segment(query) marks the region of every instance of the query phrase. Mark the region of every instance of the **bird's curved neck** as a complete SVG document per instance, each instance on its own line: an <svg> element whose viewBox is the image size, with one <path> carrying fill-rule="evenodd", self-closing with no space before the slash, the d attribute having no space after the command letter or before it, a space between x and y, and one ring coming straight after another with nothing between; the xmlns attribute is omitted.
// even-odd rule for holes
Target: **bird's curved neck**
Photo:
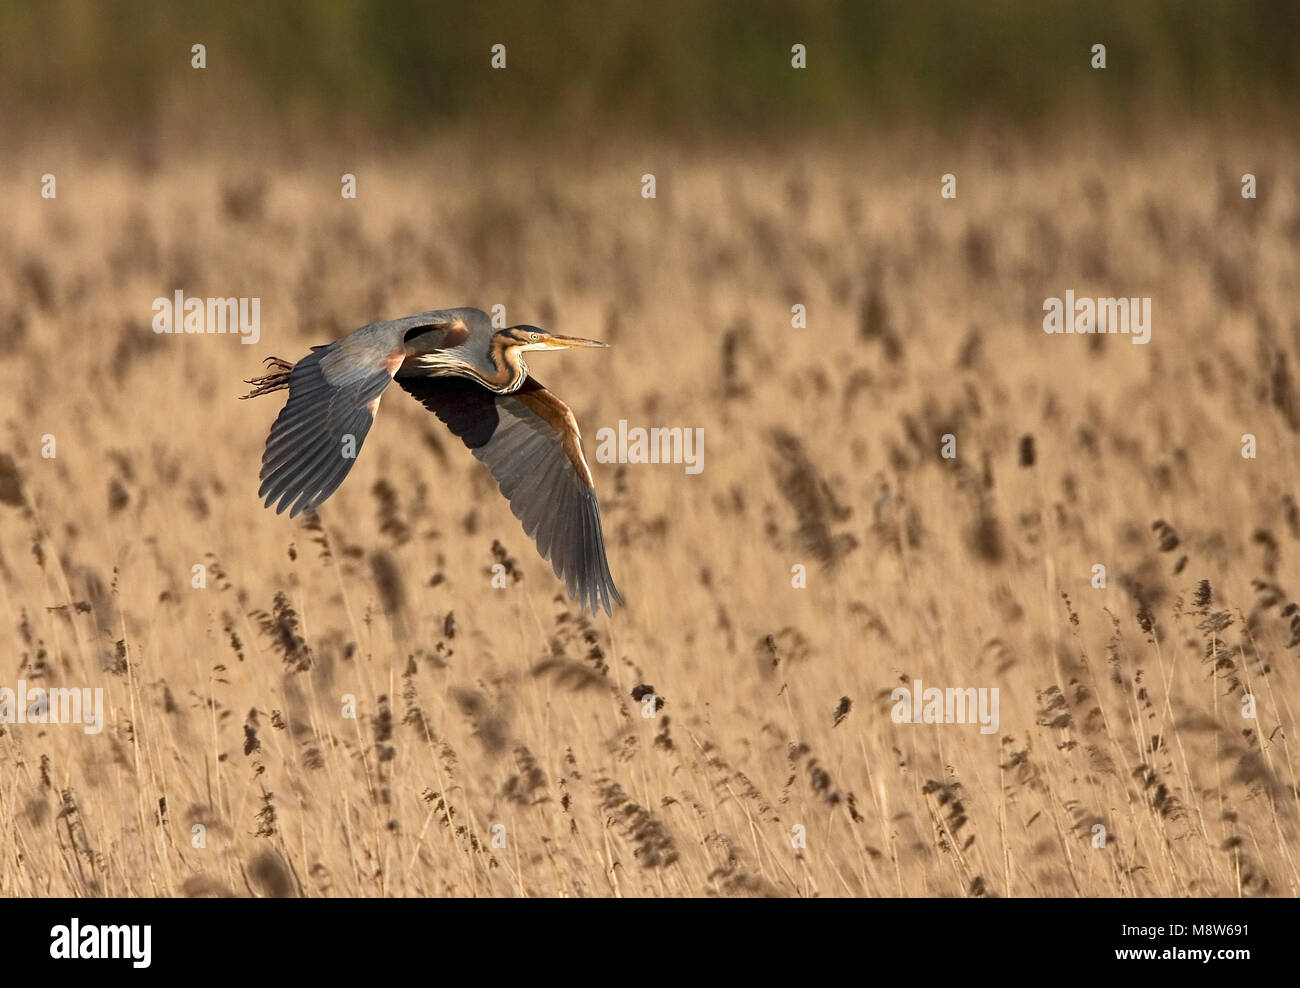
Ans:
<svg viewBox="0 0 1300 988"><path fill-rule="evenodd" d="M482 384L499 393L510 393L517 389L528 375L527 364L517 347L506 345L506 341L499 337L494 337L488 351L488 358L494 368L493 374L481 376Z"/></svg>

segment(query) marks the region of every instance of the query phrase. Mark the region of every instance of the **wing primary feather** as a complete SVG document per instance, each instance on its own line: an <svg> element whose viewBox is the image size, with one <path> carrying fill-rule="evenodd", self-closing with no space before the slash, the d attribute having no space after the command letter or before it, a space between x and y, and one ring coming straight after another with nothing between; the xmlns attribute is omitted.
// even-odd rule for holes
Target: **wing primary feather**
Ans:
<svg viewBox="0 0 1300 988"><path fill-rule="evenodd" d="M490 471L523 529L575 601L586 611L612 613L610 605L623 603L610 574L597 501L582 459L571 410L532 377L513 395L496 395L466 379L411 376L397 378L399 383L448 427Z"/></svg>
<svg viewBox="0 0 1300 988"><path fill-rule="evenodd" d="M302 475L308 466L317 462L323 449L328 447L328 437L323 429L317 429L310 437L306 437L304 442L285 449L285 453L279 457L273 466L264 468L262 476L263 486L269 488L280 486L287 478L297 475Z"/></svg>
<svg viewBox="0 0 1300 988"><path fill-rule="evenodd" d="M304 451L303 462L287 465L275 482L276 496L281 503L276 508L277 513L283 512L293 500L302 494L316 478L324 473L334 455L328 435L321 435L322 441Z"/></svg>

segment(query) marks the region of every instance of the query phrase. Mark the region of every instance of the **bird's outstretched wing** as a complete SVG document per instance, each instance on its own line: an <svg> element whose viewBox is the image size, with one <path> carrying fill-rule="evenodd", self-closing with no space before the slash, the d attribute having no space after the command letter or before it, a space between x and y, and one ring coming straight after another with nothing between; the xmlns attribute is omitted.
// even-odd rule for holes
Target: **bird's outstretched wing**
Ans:
<svg viewBox="0 0 1300 988"><path fill-rule="evenodd" d="M610 614L610 602L622 603L609 570L591 473L583 455L578 427L570 408L531 376L517 391L505 395L493 393L473 381L455 377L400 376L397 382L438 416L489 469L528 536L535 540L541 556L551 562L556 576L566 583L569 594L594 613L600 607Z"/></svg>
<svg viewBox="0 0 1300 988"><path fill-rule="evenodd" d="M263 457L259 493L268 507L275 501L277 514L290 507L290 517L318 506L336 490L351 469L377 412L379 401L401 361L400 349L388 354L375 347L371 356L345 339L317 349L296 364L289 377L289 399L272 425Z"/></svg>

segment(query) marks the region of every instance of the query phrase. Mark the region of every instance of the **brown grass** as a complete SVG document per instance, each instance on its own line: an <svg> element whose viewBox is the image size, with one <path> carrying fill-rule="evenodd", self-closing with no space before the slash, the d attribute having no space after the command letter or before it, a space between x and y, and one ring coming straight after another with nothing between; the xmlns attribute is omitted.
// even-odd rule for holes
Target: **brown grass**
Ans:
<svg viewBox="0 0 1300 988"><path fill-rule="evenodd" d="M0 728L0 895L445 895L1294 896L1300 879L1295 731L1300 654L1295 368L1300 356L1300 175L1285 141L1233 147L1203 135L1136 147L1084 141L1034 150L989 135L961 150L900 141L739 153L635 147L546 164L498 148L500 165L474 166L446 151L257 167L257 155L126 163L46 152L59 199L41 200L25 152L0 239L0 625L0 685L103 686L110 709L102 735L63 725ZM705 468L595 464L613 570L629 605L609 619L578 615L475 460L417 403L390 392L353 474L315 518L275 517L255 497L260 450L279 399L234 400L267 353L295 358L366 321L443 305L503 303L511 319L614 343L610 351L537 357L533 371L575 408L591 458L596 429L617 424L705 427ZM1044 297L1078 293L1154 296L1154 340L1050 338L1039 329ZM155 336L150 303L179 287L192 296L260 296L264 339ZM1001 730L892 723L889 690L918 677L928 685L999 687ZM1261 176L1258 201L1239 198L1241 171ZM358 174L359 200L337 197L342 171ZM939 175L958 174L959 199L940 200ZM657 173L659 199L639 197L643 172ZM808 329L789 328L793 303L808 306ZM1259 459L1240 457L1242 433L1258 437ZM943 433L957 436L957 460L938 457ZM512 574L504 591L489 586L496 562ZM791 587L793 565L808 566L807 590ZM1106 590L1088 584L1095 563L1107 566Z"/></svg>

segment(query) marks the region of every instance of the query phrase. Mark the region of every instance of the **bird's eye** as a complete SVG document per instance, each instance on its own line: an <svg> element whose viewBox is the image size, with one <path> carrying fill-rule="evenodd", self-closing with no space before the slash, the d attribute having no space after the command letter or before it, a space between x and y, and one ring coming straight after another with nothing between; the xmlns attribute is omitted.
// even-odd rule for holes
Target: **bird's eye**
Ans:
<svg viewBox="0 0 1300 988"><path fill-rule="evenodd" d="M538 339L538 334L536 333L530 333L530 340L533 341L537 341Z"/></svg>

